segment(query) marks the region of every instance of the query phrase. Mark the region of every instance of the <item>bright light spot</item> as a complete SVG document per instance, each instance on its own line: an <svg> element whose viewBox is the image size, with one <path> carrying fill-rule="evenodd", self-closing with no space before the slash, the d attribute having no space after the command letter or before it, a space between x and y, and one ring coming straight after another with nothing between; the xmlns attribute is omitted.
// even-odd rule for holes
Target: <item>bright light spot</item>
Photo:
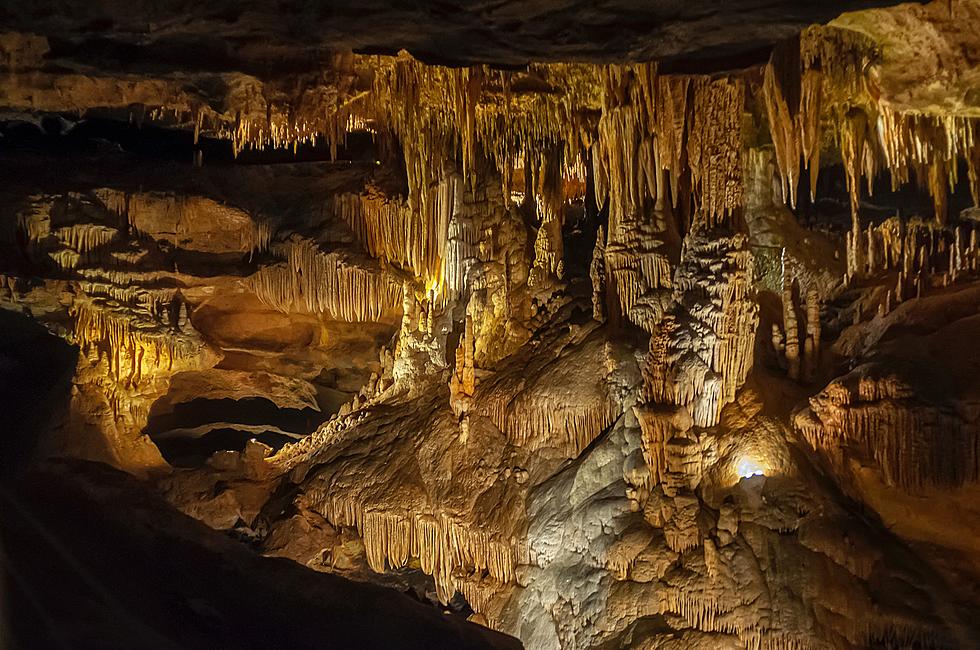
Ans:
<svg viewBox="0 0 980 650"><path fill-rule="evenodd" d="M764 469L759 463L752 459L747 457L741 457L736 464L736 470L739 476L743 478L749 478L755 476L762 476L765 474Z"/></svg>
<svg viewBox="0 0 980 650"><path fill-rule="evenodd" d="M441 294L441 279L438 275L428 278L426 285L426 297L432 299L432 298Z"/></svg>

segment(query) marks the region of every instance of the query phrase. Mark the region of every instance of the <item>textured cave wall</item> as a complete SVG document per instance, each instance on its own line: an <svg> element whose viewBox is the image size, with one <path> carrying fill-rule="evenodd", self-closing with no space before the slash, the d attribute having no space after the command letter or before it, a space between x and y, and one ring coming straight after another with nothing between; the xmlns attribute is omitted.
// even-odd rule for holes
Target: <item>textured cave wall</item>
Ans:
<svg viewBox="0 0 980 650"><path fill-rule="evenodd" d="M182 511L268 555L288 558L317 571L382 584L517 638L530 648L760 648L971 647L976 630L980 457L974 396L979 145L972 93L979 3L965 0L853 12L820 26L843 7L768 5L735 26L728 13L750 10L740 2L703 15L687 7L659 19L662 40L643 30L652 6L612 48L601 30L563 33L545 53L521 38L524 29L556 30L569 15L598 20L609 6L570 6L493 40L462 26L433 47L424 15L406 53L378 54L376 36L349 29L338 43L372 52L324 51L325 34L296 33L298 14L269 17L249 5L144 29L137 17L170 10L149 5L98 29L31 9L15 19L33 27L0 38L9 80L1 85L4 185L0 301L73 343L71 395L49 438L50 453L104 461L146 479ZM535 4L481 9L484 27L509 11L535 13ZM98 40L99 58L76 65ZM450 55L472 66L432 65ZM176 50L203 52L194 66ZM402 8L377 14L396 22Z"/></svg>

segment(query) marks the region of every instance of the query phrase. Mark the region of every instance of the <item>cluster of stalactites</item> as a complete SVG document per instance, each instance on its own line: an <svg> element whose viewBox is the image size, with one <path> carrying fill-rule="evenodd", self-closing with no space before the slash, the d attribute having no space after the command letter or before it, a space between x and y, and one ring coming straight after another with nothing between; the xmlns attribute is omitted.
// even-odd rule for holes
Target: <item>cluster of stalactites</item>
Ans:
<svg viewBox="0 0 980 650"><path fill-rule="evenodd" d="M61 269L75 269L86 260L90 260L100 249L119 239L120 231L115 227L98 223L80 222L57 226L58 221L73 218L79 203L86 197L70 192L65 198L57 199L41 195L30 197L29 207L17 213L18 228L24 234L29 250L33 253L44 253Z"/></svg>
<svg viewBox="0 0 980 650"><path fill-rule="evenodd" d="M509 193L514 169L521 166L523 157L558 147L563 153L563 175L568 178L585 178L579 154L591 144L592 121L586 116L599 107L596 89L600 67L588 64L535 64L522 71L498 71L485 66L454 68L426 65L403 53L396 57L376 57L371 103L376 119L395 134L405 148L419 150L419 156L406 152L408 162L432 166L443 160L459 161L469 187L475 187L475 173L481 157L488 157L500 172L505 196ZM438 170L418 170L414 175L420 179L436 177ZM441 152L441 158L426 155ZM410 193L415 191L410 181Z"/></svg>
<svg viewBox="0 0 980 650"><path fill-rule="evenodd" d="M169 311L173 323L167 324L124 304L105 298L77 297L68 310L74 321L73 336L85 353L107 361L109 374L117 383L127 386L135 386L158 371L171 371L176 361L193 357L199 353L199 346L191 339L180 334L180 327L187 327L187 305L182 302Z"/></svg>
<svg viewBox="0 0 980 650"><path fill-rule="evenodd" d="M305 79L289 88L243 75L236 75L227 80L226 95L222 106L214 106L201 97L151 109L146 115L150 120L170 124L193 126L193 141L196 146L203 134L231 141L234 156L248 149L259 150L269 148L297 150L302 143L314 146L324 141L330 148L332 158L336 158L338 147L344 144L348 132L367 128L362 99L366 93L358 90L354 55L349 52L337 52L314 78Z"/></svg>
<svg viewBox="0 0 980 650"><path fill-rule="evenodd" d="M347 498L332 495L324 497L320 506L327 519L335 525L354 527L362 537L369 566L376 572L383 573L386 568L402 568L413 558L417 558L422 570L434 578L439 599L446 604L454 596L461 581L473 582L474 577L486 576L501 584L516 582L516 566L529 562L529 552L526 542L515 540L500 540L486 532L462 523L442 512L424 513L367 508ZM470 602L475 609L478 602Z"/></svg>
<svg viewBox="0 0 980 650"><path fill-rule="evenodd" d="M504 432L511 443L531 451L547 447L561 448L569 458L575 458L594 441L599 434L614 423L620 412L620 407L613 398L605 396L596 396L591 399L572 403L560 403L529 393L521 393L515 400L489 393L479 405L480 412L489 417L500 431Z"/></svg>
<svg viewBox="0 0 980 650"><path fill-rule="evenodd" d="M696 220L710 226L723 222L743 205L742 156L742 139L741 128L745 97L745 90L742 80L723 78L718 79L696 78L693 84L693 111L688 130L687 150L696 207Z"/></svg>
<svg viewBox="0 0 980 650"><path fill-rule="evenodd" d="M109 282L95 273L92 278L79 280L77 284L84 294L93 298L104 298L142 310L169 326L180 325L173 320L171 313L181 304L178 298L179 291L174 288L154 288L140 285L115 283Z"/></svg>
<svg viewBox="0 0 980 650"><path fill-rule="evenodd" d="M50 198L42 195L28 197L28 204L29 208L19 212L17 216L19 230L25 235L28 242L34 244L49 236L51 232L51 213L53 202Z"/></svg>
<svg viewBox="0 0 980 650"><path fill-rule="evenodd" d="M855 232L859 226L857 217L862 179L866 181L867 191L871 194L874 179L879 170L887 169L890 174L892 188L897 189L913 180L932 197L935 219L940 224L947 222L948 196L958 183L958 166L961 159L965 160L969 173L970 191L976 204L980 195L980 141L975 137L978 129L976 119L897 112L884 104L876 104L870 109L852 108L843 115L839 125L841 150L850 197Z"/></svg>
<svg viewBox="0 0 980 650"><path fill-rule="evenodd" d="M608 199L610 208L610 236L616 236L620 224L634 220L648 197L655 199L663 194L663 188L659 186L661 164L666 168L673 158L664 161L658 160L658 102L661 86L665 91L671 88L658 77L656 63L631 66L609 66L603 69L603 106L598 125L598 138L592 150L596 200L601 205ZM673 106L667 101L664 106Z"/></svg>
<svg viewBox="0 0 980 650"><path fill-rule="evenodd" d="M819 169L822 138L821 111L832 106L839 115L846 115L850 102L869 103L871 98L866 74L870 63L877 58L875 43L855 32L829 27L813 26L803 31L798 38L776 46L764 72L763 95L780 175L783 199L795 208L802 164L808 169L811 199L815 193Z"/></svg>
<svg viewBox="0 0 980 650"><path fill-rule="evenodd" d="M857 277L870 276L885 272L897 272L896 284L888 292L881 310L885 313L909 297L920 297L925 290L934 285L945 286L955 282L965 274L976 272L980 266L980 249L976 225L943 226L917 219L904 221L898 217L893 217L878 224L870 224L865 228L850 232L847 238L847 256L848 268L845 282ZM861 318L860 306L855 313L855 321Z"/></svg>
<svg viewBox="0 0 980 650"><path fill-rule="evenodd" d="M975 118L960 118L952 115L938 116L896 112L886 105L878 106L878 114L876 127L879 147L873 149L881 167L889 170L893 190L910 182L913 174L918 183L928 190L933 199L936 220L943 224L946 220L948 194L955 189L958 179L958 166L960 159L965 159L969 173L969 184L974 203L980 205L980 179L977 172L980 167L980 143L977 139L978 126Z"/></svg>
<svg viewBox="0 0 980 650"><path fill-rule="evenodd" d="M123 225L139 236L143 222L173 224L172 244L178 245L181 234L194 228L194 224L202 213L206 213L219 222L225 221L229 223L240 222L239 239L240 250L251 255L268 251L276 232L275 224L268 220L251 215L237 208L200 196L176 196L168 193L152 192L131 193L105 188L94 190L94 196L108 213L115 215Z"/></svg>
<svg viewBox="0 0 980 650"><path fill-rule="evenodd" d="M402 303L402 286L380 270L371 270L355 266L342 254L336 252L326 253L310 240L297 239L278 246L274 250L287 259L285 263L263 267L249 279L249 285L263 303L279 311L329 315L333 319L351 322L376 321L397 310Z"/></svg>
<svg viewBox="0 0 980 650"><path fill-rule="evenodd" d="M897 382L863 377L852 386L834 383L810 401L811 408L797 416L795 424L813 448L824 453L832 464L841 472L846 473L849 455L855 447L875 460L887 482L907 490L918 490L925 486L956 486L980 480L980 438L975 430L941 408L924 404L913 399L909 389Z"/></svg>
<svg viewBox="0 0 980 650"><path fill-rule="evenodd" d="M974 203L980 203L980 149L975 118L899 111L880 99L871 69L878 56L877 45L856 32L826 27L810 27L797 40L777 46L764 73L764 98L785 200L795 207L802 162L809 170L811 200L816 189L822 139L822 119L828 116L837 134L845 171L855 231L858 227L858 213L862 180L866 183L869 195L878 171L888 170L893 190L914 180L932 195L936 220L945 223L949 192L956 187L960 159L966 162Z"/></svg>
<svg viewBox="0 0 980 650"><path fill-rule="evenodd" d="M484 97L477 106L477 135L484 151L500 171L506 195L516 169L524 167L526 157L558 149L562 152L562 177L567 181L566 191L584 187L585 169L581 153L589 148L594 140L595 114L600 108L600 82L602 67L591 64L554 63L529 65L526 71L497 71L484 73Z"/></svg>
<svg viewBox="0 0 980 650"><path fill-rule="evenodd" d="M372 253L407 264L429 286L442 287L444 265L451 218L459 212L465 182L471 189L476 186L475 171L479 160L476 135L476 106L482 90L483 68L449 68L422 64L405 54L397 57L378 59L371 96L372 111L388 133L397 136L404 158L408 190L407 213L388 207L362 205L360 223L352 225ZM452 286L461 285L458 269L450 269ZM382 241L386 230L396 237L390 242ZM457 175L462 167L462 179Z"/></svg>
<svg viewBox="0 0 980 650"><path fill-rule="evenodd" d="M276 232L274 225L266 221L253 219L247 226L243 227L240 233L240 245L242 250L248 252L250 260L253 254L265 252L269 250Z"/></svg>
<svg viewBox="0 0 980 650"><path fill-rule="evenodd" d="M473 255L476 244L476 233L458 220L455 224L453 218L462 214L463 188L459 175L449 174L444 177L430 190L425 190L431 210L427 212L412 209L409 204L372 192L361 194L339 194L332 199L333 209L349 226L357 239L370 255L407 270L427 283L441 283L444 278L455 288L461 288L462 278L458 277L456 260L449 260L457 250L450 251L450 241L465 246L464 257Z"/></svg>
<svg viewBox="0 0 980 650"><path fill-rule="evenodd" d="M608 197L610 208L610 236L614 238L620 223L635 220L648 200L665 199L666 184L660 174L667 174L673 206L680 204L688 192L693 193L695 218L709 225L724 220L742 205L741 152L745 89L741 79L658 75L656 64L604 67L604 102L598 129L598 143L593 149L596 196L601 205Z"/></svg>
<svg viewBox="0 0 980 650"><path fill-rule="evenodd" d="M116 229L98 224L83 223L75 224L56 230L54 234L63 244L83 256L114 241L120 232Z"/></svg>
<svg viewBox="0 0 980 650"><path fill-rule="evenodd" d="M438 171L432 165L440 165L446 160L461 160L464 176L468 178L475 168L477 159L476 118L476 107L481 95L484 70L481 66L454 68L425 65L402 52L397 58L379 60L374 76L371 101L374 114L397 135L406 151L407 162L410 148L418 154L413 161L420 178L435 178ZM410 193L413 188L410 169Z"/></svg>

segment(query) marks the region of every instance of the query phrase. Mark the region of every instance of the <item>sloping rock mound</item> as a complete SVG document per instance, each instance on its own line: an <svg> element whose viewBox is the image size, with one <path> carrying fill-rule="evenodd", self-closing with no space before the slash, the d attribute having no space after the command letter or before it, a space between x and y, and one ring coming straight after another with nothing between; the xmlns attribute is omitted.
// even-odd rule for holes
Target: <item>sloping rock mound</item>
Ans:
<svg viewBox="0 0 980 650"><path fill-rule="evenodd" d="M2 487L2 538L4 554L4 638L19 647L127 648L316 647L520 648L516 640L455 618L393 591L311 571L289 561L258 557L239 543L178 512L133 479L104 465L66 461L42 466Z"/></svg>

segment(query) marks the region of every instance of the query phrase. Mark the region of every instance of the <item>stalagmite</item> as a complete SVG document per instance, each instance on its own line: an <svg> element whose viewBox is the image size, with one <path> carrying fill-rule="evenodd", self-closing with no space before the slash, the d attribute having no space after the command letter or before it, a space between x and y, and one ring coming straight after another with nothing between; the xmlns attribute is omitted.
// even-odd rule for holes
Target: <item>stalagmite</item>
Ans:
<svg viewBox="0 0 980 650"><path fill-rule="evenodd" d="M784 249L782 257L782 292L783 320L785 336L785 355L788 366L788 374L790 378L795 380L799 378L800 370L800 356L799 333L793 289L794 279L792 271L788 266L789 262Z"/></svg>
<svg viewBox="0 0 980 650"><path fill-rule="evenodd" d="M894 270L898 271L896 298L902 299L905 295L903 284L909 282L914 277L916 286L922 287L922 276L928 283L937 270L942 268L950 281L955 283L959 280L963 271L977 267L978 252L977 247L964 244L964 238L960 227L940 226L933 220L923 221L917 218L904 221L896 216L877 224L869 224L865 230L849 234L847 241L847 255L849 260L858 259L857 250L864 251L862 267L852 269L852 277L872 276Z"/></svg>
<svg viewBox="0 0 980 650"><path fill-rule="evenodd" d="M539 163L525 156L525 174L530 173L535 192L534 197L540 223L534 245L535 257L528 281L530 286L543 286L552 278L560 280L564 277L564 257L562 237L562 229L564 222L564 199L560 162L560 150L542 153ZM534 166L529 170L528 165L533 162Z"/></svg>
<svg viewBox="0 0 980 650"><path fill-rule="evenodd" d="M590 277L593 289L592 293L593 317L597 322L604 322L606 318L606 310L605 247L605 234L604 229L601 225L598 230L590 268Z"/></svg>
<svg viewBox="0 0 980 650"><path fill-rule="evenodd" d="M675 280L675 311L661 320L650 342L650 349L643 372L642 405L635 409L641 426L643 453L654 485L665 485L671 497L694 487L700 479L698 446L690 442L697 437L691 427L710 427L717 423L724 406L734 400L752 365L752 356L758 319L757 306L751 296L752 259L745 236L712 229L713 238L698 232L689 234ZM671 533L675 550L685 549L698 541L697 531L688 522Z"/></svg>
<svg viewBox="0 0 980 650"><path fill-rule="evenodd" d="M473 396L476 388L476 382L474 358L475 354L475 336L473 330L473 321L471 316L467 316L465 320L464 332L456 351L456 360L454 372L451 383L451 387L453 394L464 398Z"/></svg>
<svg viewBox="0 0 980 650"><path fill-rule="evenodd" d="M731 401L752 365L752 348L757 320L757 305L750 299L752 257L743 234L709 240L703 235L693 234L686 241L682 265L678 268L675 291L682 309L686 310L691 323L678 319L679 329L669 355L674 368L673 387L658 390L673 396L672 403L690 407L697 426L710 426L716 422L722 407ZM700 323L708 336L692 337L682 335L686 329L693 328Z"/></svg>
<svg viewBox="0 0 980 650"><path fill-rule="evenodd" d="M806 339L804 351L805 370L804 377L808 381L813 379L820 362L820 340L821 334L820 311L819 294L816 288L812 286L807 289L805 302L806 308Z"/></svg>

